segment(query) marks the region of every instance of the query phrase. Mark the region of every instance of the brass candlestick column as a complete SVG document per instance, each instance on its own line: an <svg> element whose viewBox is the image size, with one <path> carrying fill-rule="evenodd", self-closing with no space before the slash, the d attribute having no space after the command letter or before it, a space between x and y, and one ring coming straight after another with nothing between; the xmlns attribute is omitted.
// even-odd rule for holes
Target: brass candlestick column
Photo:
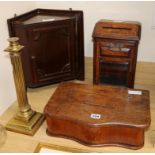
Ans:
<svg viewBox="0 0 155 155"><path fill-rule="evenodd" d="M4 51L6 51L10 53L10 57L13 68L13 72L16 89L17 97L19 108L18 112L17 113L14 118L11 119L6 126L6 129L17 132L29 135L33 135L43 122L44 118L43 114L33 111L30 106L28 102L27 94L26 89L24 78L23 70L22 66L21 57L21 50L25 47L20 45L19 44L18 42L19 38L14 37L9 39L8 40L10 44L9 47Z"/></svg>

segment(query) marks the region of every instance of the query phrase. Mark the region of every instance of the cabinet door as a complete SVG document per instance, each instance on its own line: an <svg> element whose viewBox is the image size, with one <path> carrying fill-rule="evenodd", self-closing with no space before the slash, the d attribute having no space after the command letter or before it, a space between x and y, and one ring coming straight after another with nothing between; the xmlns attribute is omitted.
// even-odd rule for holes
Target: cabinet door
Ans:
<svg viewBox="0 0 155 155"><path fill-rule="evenodd" d="M123 41L113 40L114 41L108 40L103 40L100 42L96 42L95 44L95 48L93 48L97 51L93 54L95 54L95 57L94 62L95 60L94 67L94 83L97 84L102 83L106 83L116 85L120 85L132 87L130 84L132 84L131 82L133 74L133 59L135 48L134 43L127 42Z"/></svg>
<svg viewBox="0 0 155 155"><path fill-rule="evenodd" d="M99 69L100 75L99 77L100 83L106 83L116 85L122 85L127 86L128 84L129 71L130 67L130 62L126 60L114 58L102 58L104 59L100 59L100 71Z"/></svg>
<svg viewBox="0 0 155 155"><path fill-rule="evenodd" d="M55 82L69 79L74 78L75 70L74 60L75 56L74 55L74 32L74 26L72 20L68 20L64 21L59 21L48 24L41 24L33 27L29 29L29 41L30 57L33 68L34 76L34 82L38 83L43 83L49 81Z"/></svg>

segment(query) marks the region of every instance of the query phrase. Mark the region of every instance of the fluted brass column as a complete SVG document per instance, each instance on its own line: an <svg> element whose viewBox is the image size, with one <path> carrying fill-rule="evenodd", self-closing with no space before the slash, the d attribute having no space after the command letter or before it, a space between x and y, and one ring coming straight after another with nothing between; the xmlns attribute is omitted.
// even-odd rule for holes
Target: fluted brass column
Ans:
<svg viewBox="0 0 155 155"><path fill-rule="evenodd" d="M28 102L27 94L26 89L23 71L21 59L21 50L25 47L20 45L19 44L18 42L19 38L15 37L9 39L8 40L10 44L8 48L4 50L7 52L9 52L11 61L13 68L13 72L16 89L17 99L19 107L16 115L10 120L6 126L6 129L16 132L17 132L29 135L34 135L34 134L43 122L44 118L43 114L33 111L30 106Z"/></svg>

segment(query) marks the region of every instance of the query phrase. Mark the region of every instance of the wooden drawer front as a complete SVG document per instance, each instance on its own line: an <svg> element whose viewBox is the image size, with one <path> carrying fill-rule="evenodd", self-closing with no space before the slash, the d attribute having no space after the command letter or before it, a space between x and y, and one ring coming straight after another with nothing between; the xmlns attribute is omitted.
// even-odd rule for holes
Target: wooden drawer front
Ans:
<svg viewBox="0 0 155 155"><path fill-rule="evenodd" d="M124 65L128 65L129 66L129 70L127 71L131 72L132 67L131 63L132 64L131 60L127 58L120 58L106 57L101 57L100 60L100 62L104 62L105 63L114 65L114 66L118 64Z"/></svg>
<svg viewBox="0 0 155 155"><path fill-rule="evenodd" d="M131 61L127 58L119 58L105 57L101 57L100 60L101 61L115 63L128 63Z"/></svg>
<svg viewBox="0 0 155 155"><path fill-rule="evenodd" d="M133 47L133 46L127 44L121 43L112 43L108 42L110 43L102 43L100 46L100 55L103 56L107 56L122 57L130 57L131 51Z"/></svg>

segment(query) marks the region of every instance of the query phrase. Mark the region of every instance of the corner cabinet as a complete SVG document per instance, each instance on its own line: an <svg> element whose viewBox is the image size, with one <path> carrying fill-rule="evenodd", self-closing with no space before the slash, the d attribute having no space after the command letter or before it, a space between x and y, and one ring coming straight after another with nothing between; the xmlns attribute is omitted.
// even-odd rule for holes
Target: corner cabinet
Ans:
<svg viewBox="0 0 155 155"><path fill-rule="evenodd" d="M27 86L32 88L47 85L53 83L74 79L84 80L84 52L83 19L83 11L63 10L53 10L41 9L37 9L32 11L8 20L8 24L10 37L15 37L15 36L20 38L20 44L25 46L22 53L22 62L26 84Z"/></svg>

